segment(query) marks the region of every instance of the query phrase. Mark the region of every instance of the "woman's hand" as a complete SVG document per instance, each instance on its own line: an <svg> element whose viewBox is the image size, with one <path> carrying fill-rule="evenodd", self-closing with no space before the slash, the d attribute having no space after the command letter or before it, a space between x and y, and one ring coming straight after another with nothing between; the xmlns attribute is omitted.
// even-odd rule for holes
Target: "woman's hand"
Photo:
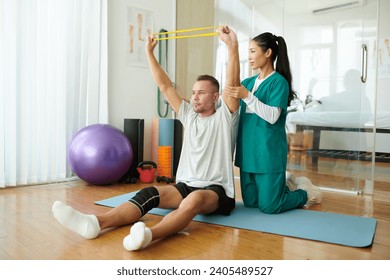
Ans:
<svg viewBox="0 0 390 280"><path fill-rule="evenodd" d="M224 90L224 94L225 94L228 96L235 98L239 98L244 99L248 97L248 91L245 87L241 86L236 87L232 86L226 86Z"/></svg>

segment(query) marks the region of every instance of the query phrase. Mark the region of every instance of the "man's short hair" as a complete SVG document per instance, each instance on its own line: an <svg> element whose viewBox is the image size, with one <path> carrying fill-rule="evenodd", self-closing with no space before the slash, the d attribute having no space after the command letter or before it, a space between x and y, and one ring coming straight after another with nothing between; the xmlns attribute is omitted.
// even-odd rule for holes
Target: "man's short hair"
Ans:
<svg viewBox="0 0 390 280"><path fill-rule="evenodd" d="M220 86L218 80L212 76L210 75L205 74L198 76L197 81L210 81L216 88L216 92L219 92L220 88Z"/></svg>

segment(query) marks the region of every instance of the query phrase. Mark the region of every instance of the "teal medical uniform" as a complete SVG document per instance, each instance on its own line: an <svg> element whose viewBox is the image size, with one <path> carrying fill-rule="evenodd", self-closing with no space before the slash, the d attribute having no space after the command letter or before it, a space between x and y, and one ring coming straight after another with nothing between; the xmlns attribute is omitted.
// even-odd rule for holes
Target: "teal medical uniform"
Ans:
<svg viewBox="0 0 390 280"><path fill-rule="evenodd" d="M257 207L262 211L266 213L277 213L303 206L307 200L307 193L302 190L291 192L286 185L285 178L288 151L287 146L287 141L285 129L288 102L289 88L288 83L282 75L276 72L265 79L260 85L254 94L260 101L270 106L282 108L280 118L272 125L254 113L247 113L247 106L241 99L240 114L237 141L235 163L240 169L241 190L244 203L246 207ZM242 85L251 92L258 76L259 75L243 80Z"/></svg>

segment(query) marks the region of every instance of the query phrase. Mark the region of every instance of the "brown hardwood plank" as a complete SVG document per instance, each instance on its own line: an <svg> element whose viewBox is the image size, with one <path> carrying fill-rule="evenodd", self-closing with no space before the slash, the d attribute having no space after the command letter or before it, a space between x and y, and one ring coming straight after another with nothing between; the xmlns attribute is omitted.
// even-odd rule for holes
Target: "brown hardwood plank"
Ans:
<svg viewBox="0 0 390 280"><path fill-rule="evenodd" d="M130 226L107 231L94 240L85 240L62 226L52 216L51 207L54 200L61 200L84 212L95 214L106 212L109 208L95 205L94 201L133 191L146 186L141 184L120 184L109 186L91 186L81 181L26 187L0 189L0 259L35 259L40 260L97 259L172 260L235 259L239 260L262 259L278 260L287 259L349 259L353 260L366 259L390 259L390 195L385 185L372 195L347 195L331 192L325 192L322 204L314 207L310 210L323 211L376 218L378 223L373 245L367 248L356 248L264 233L196 222L191 222L184 232L154 243L144 250L137 252L127 252L122 248L122 238L128 234ZM143 219L149 226L161 221L161 217L147 214ZM239 189L236 190L239 198Z"/></svg>

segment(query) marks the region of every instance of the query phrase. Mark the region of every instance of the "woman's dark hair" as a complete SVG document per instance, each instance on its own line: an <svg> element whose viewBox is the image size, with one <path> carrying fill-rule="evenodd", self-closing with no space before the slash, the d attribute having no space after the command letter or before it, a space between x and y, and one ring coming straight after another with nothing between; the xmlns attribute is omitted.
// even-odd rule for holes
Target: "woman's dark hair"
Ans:
<svg viewBox="0 0 390 280"><path fill-rule="evenodd" d="M289 90L288 105L289 106L292 100L298 97L292 88L292 78L289 61L287 47L286 43L283 37L274 35L273 33L266 32L259 35L252 39L265 53L268 49L272 49L272 54L271 59L273 64L276 59L276 65L275 70L281 74L287 81L289 86Z"/></svg>
<svg viewBox="0 0 390 280"><path fill-rule="evenodd" d="M197 77L197 81L209 81L213 84L212 85L216 87L216 92L219 92L220 87L219 83L217 79L210 75L204 74L205 75L201 75Z"/></svg>

